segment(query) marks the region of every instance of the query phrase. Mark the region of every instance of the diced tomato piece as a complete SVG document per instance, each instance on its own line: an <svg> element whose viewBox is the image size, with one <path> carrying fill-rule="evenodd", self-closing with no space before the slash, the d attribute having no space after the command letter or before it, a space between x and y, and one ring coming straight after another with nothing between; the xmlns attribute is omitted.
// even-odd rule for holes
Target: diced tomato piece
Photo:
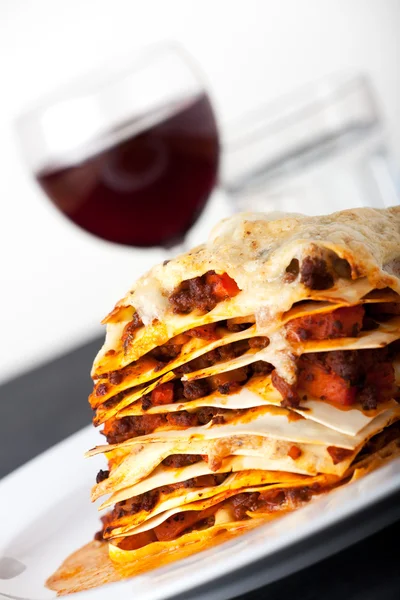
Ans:
<svg viewBox="0 0 400 600"><path fill-rule="evenodd" d="M330 455L332 459L333 464L336 465L350 457L354 452L355 451L339 447L332 446L328 446L327 451Z"/></svg>
<svg viewBox="0 0 400 600"><path fill-rule="evenodd" d="M207 340L216 340L220 337L216 331L217 323L211 323L205 325L196 327L186 332L188 336L194 337Z"/></svg>
<svg viewBox="0 0 400 600"><path fill-rule="evenodd" d="M306 359L300 359L299 364L299 368L298 385L300 398L302 395L302 391L316 399L327 400L336 404L344 406L349 406L355 402L357 388L348 384L345 380L335 373L327 371L321 366Z"/></svg>
<svg viewBox="0 0 400 600"><path fill-rule="evenodd" d="M212 515L216 512L218 505L216 505L201 511L189 511L178 513L170 517L162 523L154 528L154 531L159 541L166 541L174 539L181 535L184 531L198 522Z"/></svg>
<svg viewBox="0 0 400 600"><path fill-rule="evenodd" d="M121 549L128 550L135 550L147 545L158 540L153 530L149 530L144 532L124 538L118 545Z"/></svg>
<svg viewBox="0 0 400 600"><path fill-rule="evenodd" d="M173 402L174 392L173 382L168 382L160 385L154 389L151 393L151 403L154 405L160 405L169 404Z"/></svg>
<svg viewBox="0 0 400 600"><path fill-rule="evenodd" d="M219 300L221 300L229 297L233 297L239 293L240 289L237 285L235 281L226 273L218 274L211 272L206 275L206 282L212 286L213 291L213 295Z"/></svg>
<svg viewBox="0 0 400 600"><path fill-rule="evenodd" d="M293 341L303 341L308 339L319 340L346 337L356 337L361 329L364 315L364 308L361 304L353 307L346 307L337 309L329 313L309 315L295 319L286 325L287 337Z"/></svg>
<svg viewBox="0 0 400 600"><path fill-rule="evenodd" d="M297 446L296 445L292 445L289 450L288 452L288 456L294 460L298 459L301 455L302 453L301 449Z"/></svg>

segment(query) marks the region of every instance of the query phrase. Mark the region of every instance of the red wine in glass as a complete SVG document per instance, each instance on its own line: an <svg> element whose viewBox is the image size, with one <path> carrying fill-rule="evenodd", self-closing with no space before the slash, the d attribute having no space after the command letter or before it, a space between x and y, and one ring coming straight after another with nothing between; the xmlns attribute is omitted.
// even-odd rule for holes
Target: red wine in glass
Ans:
<svg viewBox="0 0 400 600"><path fill-rule="evenodd" d="M192 61L183 50L175 45L161 45L145 53L138 63L126 70L112 72L95 83L84 80L70 86L55 98L51 98L21 117L18 123L18 131L23 150L38 183L55 206L76 225L100 238L116 243L138 247L173 246L181 243L203 209L216 182L219 158L219 138L212 107Z"/></svg>
<svg viewBox="0 0 400 600"><path fill-rule="evenodd" d="M219 150L217 128L210 103L205 93L171 107L169 117L123 139L113 146L91 156L79 163L61 168L48 167L37 173L37 179L48 196L66 216L79 226L101 238L122 244L142 247L161 246L167 247L181 242L203 208L215 184L218 167Z"/></svg>

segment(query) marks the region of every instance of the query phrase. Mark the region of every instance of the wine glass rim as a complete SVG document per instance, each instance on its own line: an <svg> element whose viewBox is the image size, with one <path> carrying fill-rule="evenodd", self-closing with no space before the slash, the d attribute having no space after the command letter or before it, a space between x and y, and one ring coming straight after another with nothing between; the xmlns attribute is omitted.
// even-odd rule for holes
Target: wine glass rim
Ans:
<svg viewBox="0 0 400 600"><path fill-rule="evenodd" d="M353 69L347 69L326 74L312 81L306 83L273 99L260 104L249 110L242 116L225 123L224 131L228 132L224 141L229 147L230 151L234 150L236 144L241 144L252 137L249 127L257 125L258 135L264 135L267 130L272 131L286 127L303 118L314 115L339 101L358 88L368 99L371 104L376 104L369 76L364 72ZM258 119L264 119L261 125Z"/></svg>
<svg viewBox="0 0 400 600"><path fill-rule="evenodd" d="M18 116L15 122L17 130L27 121L39 117L42 112L58 104L74 100L81 100L100 93L109 87L125 79L144 68L160 54L175 54L193 70L193 58L183 45L174 40L163 40L136 49L135 56L127 60L125 55L121 55L111 61L105 61L101 64L70 80L66 83L40 96L25 110Z"/></svg>

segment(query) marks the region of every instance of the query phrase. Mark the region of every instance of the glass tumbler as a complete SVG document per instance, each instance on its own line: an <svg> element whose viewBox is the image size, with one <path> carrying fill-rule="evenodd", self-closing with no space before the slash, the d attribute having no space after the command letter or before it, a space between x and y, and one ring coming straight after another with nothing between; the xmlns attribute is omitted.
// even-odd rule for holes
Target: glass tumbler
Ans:
<svg viewBox="0 0 400 600"><path fill-rule="evenodd" d="M278 211L297 212L312 215L365 206L380 208L399 204L398 180L372 87L367 77L361 74L338 74L323 79L275 102L246 114L235 122L228 124L223 146L224 151L220 183L227 193L235 211Z"/></svg>

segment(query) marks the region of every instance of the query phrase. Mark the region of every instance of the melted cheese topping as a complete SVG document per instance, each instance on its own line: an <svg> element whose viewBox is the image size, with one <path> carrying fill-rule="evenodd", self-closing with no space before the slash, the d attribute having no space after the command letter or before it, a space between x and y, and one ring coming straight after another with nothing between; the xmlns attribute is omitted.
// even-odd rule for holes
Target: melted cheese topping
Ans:
<svg viewBox="0 0 400 600"><path fill-rule="evenodd" d="M271 304L272 298L255 290L243 291L233 298L218 303L214 309L202 315L194 313L183 315L170 312L162 321L156 320L136 332L134 341L128 348L124 348L122 341L123 328L129 324L130 320L107 323L106 342L95 359L91 375L96 378L102 374L125 366L137 360L152 349L165 343L172 338L192 328L233 318L255 315L257 323L257 335L265 335L276 330L285 322L296 316L295 303L301 300L309 300L322 303L322 309L327 303L334 304L333 309L342 306L348 306L361 301L364 296L374 288L367 279L363 278L350 284L347 280L338 280L332 289L324 291L308 290L302 284L300 288L292 289L291 284L285 288L283 282L275 283L274 290L276 305ZM296 315L306 314L307 306ZM287 301L283 302L283 293L287 294ZM315 309L310 307L311 312Z"/></svg>
<svg viewBox="0 0 400 600"><path fill-rule="evenodd" d="M400 207L381 210L364 208L336 213L323 217L289 217L272 221L259 215L236 215L213 234L207 243L165 264L157 266L141 278L110 315L109 322L119 320L120 310L124 315L132 305L149 327L154 320L167 326L166 338L174 336L181 322L186 329L197 319L192 315L175 315L167 297L181 282L214 270L218 273L226 272L234 279L242 291L235 298L221 303L205 316L207 322L248 314L255 314L260 331L270 321L278 317L296 302L311 297L321 300L333 301L341 299L353 304L372 289L389 287L400 293L400 282L397 264L400 227ZM286 268L294 258L301 261L306 257L325 258L334 256L348 261L355 284L349 285L348 280L338 278L331 289L319 292L307 289L297 280L289 284L283 281ZM94 375L117 368L114 358L105 355L112 345L108 339L96 359L93 371ZM138 359L144 352L139 335L133 346L130 361ZM357 297L358 281L364 281L365 292ZM114 349L118 355L117 364L122 365L121 348L117 345Z"/></svg>

